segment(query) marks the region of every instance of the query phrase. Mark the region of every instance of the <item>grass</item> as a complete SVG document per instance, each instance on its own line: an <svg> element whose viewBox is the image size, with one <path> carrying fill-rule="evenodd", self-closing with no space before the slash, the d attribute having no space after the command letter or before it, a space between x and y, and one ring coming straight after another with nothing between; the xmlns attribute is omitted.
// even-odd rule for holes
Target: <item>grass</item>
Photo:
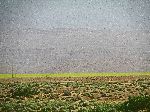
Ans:
<svg viewBox="0 0 150 112"><path fill-rule="evenodd" d="M128 72L126 73L63 73L49 74L14 74L14 77L18 78L22 78L35 77L87 77L102 76L147 76L145 75L150 76L150 72ZM0 78L12 78L12 74L0 74Z"/></svg>

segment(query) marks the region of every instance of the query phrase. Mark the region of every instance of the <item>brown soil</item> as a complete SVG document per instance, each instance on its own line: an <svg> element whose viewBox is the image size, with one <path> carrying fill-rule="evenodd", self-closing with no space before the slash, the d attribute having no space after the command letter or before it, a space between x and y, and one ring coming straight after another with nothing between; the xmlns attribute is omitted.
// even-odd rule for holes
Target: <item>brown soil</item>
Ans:
<svg viewBox="0 0 150 112"><path fill-rule="evenodd" d="M95 100L99 102L114 102L123 101L127 100L129 96L147 95L150 95L150 77L148 76L144 76L140 77L136 76L126 76L116 77L112 76L110 77L85 77L75 78L69 77L49 78L51 77L45 78L16 78L4 79L0 79L0 81L2 85L0 89L2 97L3 96L7 95L6 96L11 94L10 91L13 87L7 85L10 85L24 83L30 83L35 82L39 84L37 87L40 92L41 90L41 94L34 95L33 98L48 99L55 99L55 100L59 99L68 101L73 100L73 101L86 100L90 101L91 100ZM8 88L4 87L8 86Z"/></svg>
<svg viewBox="0 0 150 112"><path fill-rule="evenodd" d="M150 76L101 76L99 77L45 77L39 78L41 77L31 78L6 78L0 79L0 82L6 83L17 82L98 82L105 81L114 82L112 81L126 82L133 81L131 80L145 79L145 78L150 80Z"/></svg>

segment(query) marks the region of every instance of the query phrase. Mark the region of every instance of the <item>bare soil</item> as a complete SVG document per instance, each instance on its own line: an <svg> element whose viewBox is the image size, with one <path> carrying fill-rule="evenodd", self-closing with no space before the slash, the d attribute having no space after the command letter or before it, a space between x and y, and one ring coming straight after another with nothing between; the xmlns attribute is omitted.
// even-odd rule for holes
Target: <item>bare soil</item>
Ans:
<svg viewBox="0 0 150 112"><path fill-rule="evenodd" d="M13 84L17 85L18 84L30 84L34 83L38 84L36 87L40 93L32 96L31 99L35 99L46 100L50 99L70 101L77 101L84 100L88 101L95 100L98 102L120 102L125 101L127 100L129 96L148 95L150 95L150 76L123 76L117 77L111 76L109 77L80 77L76 78L68 77L60 77L54 78L50 77L44 78L16 78L4 79L0 79L1 85L0 90L2 98L1 99L1 100L6 98L3 97L10 96L11 94L11 89L15 87ZM26 96L21 99L26 100Z"/></svg>

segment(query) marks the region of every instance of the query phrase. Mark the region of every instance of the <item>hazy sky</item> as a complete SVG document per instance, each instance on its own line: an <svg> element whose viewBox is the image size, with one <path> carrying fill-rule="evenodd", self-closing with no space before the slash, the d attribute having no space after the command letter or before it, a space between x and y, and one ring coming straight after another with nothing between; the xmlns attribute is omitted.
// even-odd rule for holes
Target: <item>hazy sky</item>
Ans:
<svg viewBox="0 0 150 112"><path fill-rule="evenodd" d="M102 29L100 28L112 29L116 29L137 30L135 29L142 30L144 29L149 30L150 28L150 0L0 0L0 30L4 30L28 28L50 29L51 28L97 28Z"/></svg>

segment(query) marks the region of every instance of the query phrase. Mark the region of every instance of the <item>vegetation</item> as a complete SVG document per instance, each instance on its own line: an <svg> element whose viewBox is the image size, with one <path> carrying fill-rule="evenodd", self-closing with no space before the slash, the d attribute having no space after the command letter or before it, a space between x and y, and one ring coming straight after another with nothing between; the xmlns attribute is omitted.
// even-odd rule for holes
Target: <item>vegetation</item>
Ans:
<svg viewBox="0 0 150 112"><path fill-rule="evenodd" d="M150 112L150 100L147 99L150 99L150 96L137 96L135 97L130 97L128 101L122 103L114 104L98 103L94 103L86 101L80 101L77 103L75 103L71 101L53 100L45 101L31 100L23 101L19 99L14 102L4 103L0 103L0 111L5 112L21 112L19 111L28 112L26 111L31 112L69 112L74 110L76 112ZM143 102L144 100L144 105L142 104ZM141 104L143 105L138 105ZM136 104L135 102L136 100Z"/></svg>
<svg viewBox="0 0 150 112"><path fill-rule="evenodd" d="M65 73L51 74L13 74L13 77L19 78L24 77L22 78L27 77L87 77L102 76L143 76L148 75L149 77L150 73L150 72L134 72L136 73L132 72L130 73ZM12 78L12 74L0 74L0 78Z"/></svg>
<svg viewBox="0 0 150 112"><path fill-rule="evenodd" d="M128 101L126 101L119 106L119 110L121 110L123 112L138 112L142 110L148 112L150 112L150 96L135 96L133 97L129 97Z"/></svg>
<svg viewBox="0 0 150 112"><path fill-rule="evenodd" d="M1 82L0 85L0 111L3 112L59 112L150 112L150 79L148 78L143 78L134 80L122 81L101 81L97 82L95 79L93 83L92 81L92 77L90 82L79 81L81 82L76 81L68 82L70 81L54 82L33 82L35 81L29 82Z"/></svg>
<svg viewBox="0 0 150 112"><path fill-rule="evenodd" d="M12 97L19 97L17 96L29 97L33 95L40 93L39 92L37 86L38 88L38 84L31 83L29 84L15 84L15 86L13 86L13 90L12 88L10 92L12 95Z"/></svg>

